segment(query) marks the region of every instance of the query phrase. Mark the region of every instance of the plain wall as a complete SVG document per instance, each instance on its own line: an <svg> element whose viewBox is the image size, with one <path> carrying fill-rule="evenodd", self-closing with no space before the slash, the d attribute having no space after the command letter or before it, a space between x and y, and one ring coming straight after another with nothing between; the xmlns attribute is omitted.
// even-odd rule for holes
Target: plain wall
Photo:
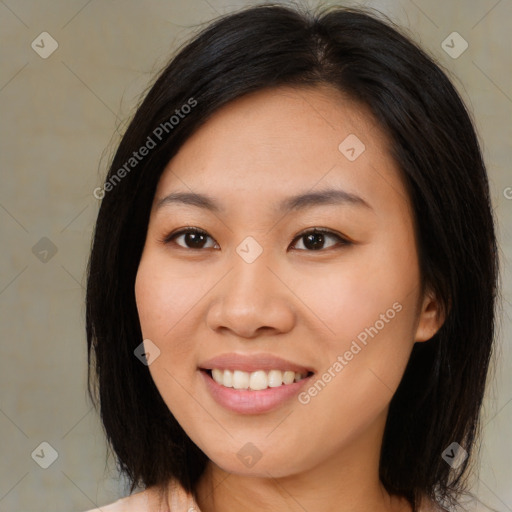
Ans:
<svg viewBox="0 0 512 512"><path fill-rule="evenodd" d="M0 440L1 446L0 511L55 512L83 511L113 501L127 492L122 481L116 478L112 463L105 465L105 441L98 417L86 397L86 347L84 323L85 268L99 202L93 195L94 188L101 185L109 159L141 93L177 47L198 29L193 26L255 2L213 0L95 1L80 0L43 2L6 0L0 3L1 58L0 85L1 128L0 147L1 176L0 203L1 252L0 257L0 320L2 356L0 360ZM512 2L505 0L415 0L364 2L388 14L401 25L440 62L454 80L475 119L487 162L501 248L503 304L494 377L485 404L480 476L474 480L474 492L488 504L501 511L512 510L512 421L511 322L512 174L510 170L512 101L510 34ZM468 42L468 49L457 58L450 57L440 45L455 30ZM43 49L38 36L46 30L59 44L57 50L44 60L30 45L35 40L39 52L49 51L51 42L46 35ZM34 451L47 461L52 451L41 442L48 442L59 455L48 469L41 468L31 456Z"/></svg>

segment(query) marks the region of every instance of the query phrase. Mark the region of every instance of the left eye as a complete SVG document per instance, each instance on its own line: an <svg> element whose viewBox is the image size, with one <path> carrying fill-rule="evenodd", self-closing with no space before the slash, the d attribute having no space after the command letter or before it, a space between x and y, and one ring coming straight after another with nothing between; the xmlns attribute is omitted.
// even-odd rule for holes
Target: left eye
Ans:
<svg viewBox="0 0 512 512"><path fill-rule="evenodd" d="M327 230L314 228L315 229L304 232L296 237L292 242L304 240L302 244L304 248L294 249L299 250L316 251L324 249L325 240L330 238L336 240L340 246L352 245L350 241L335 233ZM166 244L179 239L183 237L183 244L175 242L178 246L187 249L192 249L197 250L205 248L220 248L215 242L214 246L207 247L205 243L208 238L213 239L204 231L197 228L190 227L169 235L161 241ZM328 248L337 244L331 244Z"/></svg>
<svg viewBox="0 0 512 512"><path fill-rule="evenodd" d="M325 247L318 247L323 246L326 238L334 239L338 241L338 245L350 245L350 242L339 235L330 231L326 230L316 229L311 230L301 234L293 240L305 240L302 245L308 249L315 251L325 249Z"/></svg>

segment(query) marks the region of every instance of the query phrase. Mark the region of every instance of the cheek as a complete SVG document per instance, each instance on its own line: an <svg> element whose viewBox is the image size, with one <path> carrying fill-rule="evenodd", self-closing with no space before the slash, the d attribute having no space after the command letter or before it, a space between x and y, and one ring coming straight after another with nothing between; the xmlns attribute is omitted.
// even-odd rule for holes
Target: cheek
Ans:
<svg viewBox="0 0 512 512"><path fill-rule="evenodd" d="M164 401L172 413L188 410L186 395L183 391L183 386L188 387L187 379L195 368L194 347L192 343L193 337L191 332L187 332L188 324L184 320L188 312L204 293L191 287L191 278L185 279L181 273L167 264L153 251L148 251L141 260L135 281L135 296L143 339L149 339L159 347L160 354L148 367L152 378ZM178 416L178 421L182 420L187 425L187 420Z"/></svg>
<svg viewBox="0 0 512 512"><path fill-rule="evenodd" d="M344 423L348 411L368 418L386 406L399 384L411 353L418 313L417 304L419 293L419 272L414 247L409 244L400 243L392 245L378 244L363 250L360 246L354 255L347 254L339 265L334 265L323 274L317 269L302 273L294 291L314 314L317 320L318 340L318 351L322 357L322 373L329 372L314 389L303 398L317 403L319 415L327 402L338 404L332 409L339 413L339 422ZM361 409L361 404L366 404L364 413Z"/></svg>
<svg viewBox="0 0 512 512"><path fill-rule="evenodd" d="M296 269L288 277L288 282L293 282L293 291L314 315L304 315L303 318L310 317L315 324L314 328L325 334L324 339L336 350L344 348L344 341L356 339L358 335L363 342L366 330L376 325L378 331L394 338L397 345L403 340L407 346L413 333L417 314L416 310L419 293L419 273L414 249L400 244L389 246L375 244L367 247L358 247L355 251L345 253L339 262L323 266L312 266Z"/></svg>
<svg viewBox="0 0 512 512"><path fill-rule="evenodd" d="M163 343L178 331L181 333L186 323L182 321L188 313L197 305L208 289L207 283L202 279L197 279L197 271L195 276L185 274L179 266L166 263L165 259L153 253L149 253L147 256L143 256L137 274L135 285L135 293L137 308L143 336L151 339L158 343ZM179 324L181 329L174 329Z"/></svg>
<svg viewBox="0 0 512 512"><path fill-rule="evenodd" d="M318 323L319 328L326 324L329 328L323 336L318 337L318 351L321 355L322 365L314 381L299 397L300 402L293 421L302 428L296 435L288 429L276 432L274 441L292 450L305 437L311 439L330 439L323 448L318 445L303 457L313 458L327 456L329 452L350 445L379 418L385 415L389 403L399 384L411 353L416 311L415 306L416 294L409 293L405 283L396 288L392 275L389 282L375 281L367 266L360 268L352 266L349 274L338 273L336 278L324 287L321 280L318 288L308 294L308 304L323 321ZM314 426L309 423L308 418L315 418Z"/></svg>
<svg viewBox="0 0 512 512"><path fill-rule="evenodd" d="M158 261L158 255L153 252L142 259L138 270L135 285L135 294L138 313L143 339L148 339L156 345L160 351L159 355L149 366L149 370L157 388L170 409L175 407L176 403L169 403L169 398L175 400L181 396L180 389L174 387L184 381L193 368L195 361L193 340L195 335L190 331L191 326L186 320L189 313L202 294L191 286L191 280L180 277L179 273L169 265L165 265L163 261Z"/></svg>

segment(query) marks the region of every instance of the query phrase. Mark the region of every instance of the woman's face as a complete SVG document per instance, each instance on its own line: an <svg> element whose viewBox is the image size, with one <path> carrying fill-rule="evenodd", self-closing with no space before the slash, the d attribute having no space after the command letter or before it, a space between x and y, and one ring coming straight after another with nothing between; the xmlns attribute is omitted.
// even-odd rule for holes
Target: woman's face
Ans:
<svg viewBox="0 0 512 512"><path fill-rule="evenodd" d="M168 407L188 435L217 466L232 473L266 476L286 476L350 457L355 461L377 460L388 405L401 379L414 342L429 339L438 328L435 299L422 296L411 206L396 166L388 152L386 138L367 112L330 88L293 89L284 87L244 96L215 113L183 146L166 168L158 184L136 282L136 300L152 378ZM191 226L204 234L182 232Z"/></svg>

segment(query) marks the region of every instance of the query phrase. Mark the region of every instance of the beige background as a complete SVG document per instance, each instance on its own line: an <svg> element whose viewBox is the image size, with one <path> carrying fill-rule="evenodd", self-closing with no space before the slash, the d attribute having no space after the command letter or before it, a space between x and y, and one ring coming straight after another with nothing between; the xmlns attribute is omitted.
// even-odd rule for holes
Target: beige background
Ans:
<svg viewBox="0 0 512 512"><path fill-rule="evenodd" d="M0 219L1 239L0 270L0 321L2 356L0 362L0 512L81 511L111 502L126 492L111 463L105 467L105 444L99 420L86 398L86 347L84 331L84 276L92 230L98 204L91 191L100 184L109 158L140 93L170 54L203 23L216 16L256 2L213 0L154 0L145 2L85 0L43 2L0 0L0 52L1 160ZM495 379L486 401L480 476L474 480L473 491L487 503L501 511L512 510L512 441L511 302L512 209L511 136L512 100L510 36L511 0L403 0L365 2L389 15L408 30L449 72L473 113L482 141L490 176L494 208L497 217L503 264L503 305ZM470 44L462 55L454 60L443 50L440 43L455 30ZM58 49L44 60L30 46L44 30L58 42ZM43 441L50 444L59 457L45 470L30 456ZM52 451L44 446L35 451L35 460L47 460Z"/></svg>

